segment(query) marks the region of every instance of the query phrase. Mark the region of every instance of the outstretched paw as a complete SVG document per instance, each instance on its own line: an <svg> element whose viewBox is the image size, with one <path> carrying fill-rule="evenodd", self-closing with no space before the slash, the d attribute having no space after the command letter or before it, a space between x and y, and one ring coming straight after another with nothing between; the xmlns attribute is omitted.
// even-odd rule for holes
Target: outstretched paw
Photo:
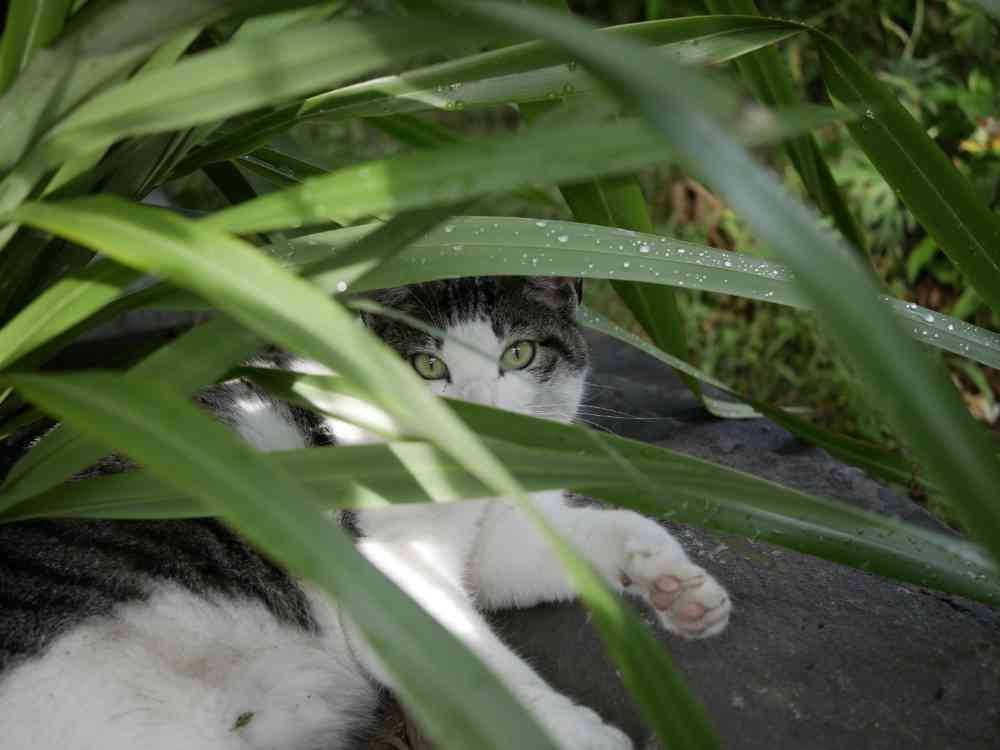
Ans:
<svg viewBox="0 0 1000 750"><path fill-rule="evenodd" d="M722 632L728 623L731 610L731 603L728 594L716 580L701 567L693 563L674 545L652 547L644 541L627 544L627 563L622 573L622 582L626 589L638 588L657 613L664 627L672 633L687 638L706 638Z"/></svg>

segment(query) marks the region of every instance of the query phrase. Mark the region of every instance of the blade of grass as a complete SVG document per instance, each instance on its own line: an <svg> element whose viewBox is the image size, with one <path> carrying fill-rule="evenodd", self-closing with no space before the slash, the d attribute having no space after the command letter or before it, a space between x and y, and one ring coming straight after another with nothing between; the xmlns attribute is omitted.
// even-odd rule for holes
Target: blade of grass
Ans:
<svg viewBox="0 0 1000 750"><path fill-rule="evenodd" d="M3 36L0 42L0 94L7 89L27 62L35 49L45 46L55 38L61 30L72 8L72 0L14 0L8 5Z"/></svg>
<svg viewBox="0 0 1000 750"><path fill-rule="evenodd" d="M132 0L127 3L91 3L75 16L56 44L49 48L38 50L28 65L0 99L0 128L6 134L0 143L0 171L8 169L20 160L35 138L95 90L120 77L150 54L163 41L180 29L191 26L203 26L221 17L236 6L249 5L238 0Z"/></svg>
<svg viewBox="0 0 1000 750"><path fill-rule="evenodd" d="M368 123L399 141L408 145L423 148L432 148L464 142L466 139L454 131L436 123L410 115L401 114L370 118ZM538 203L552 207L560 206L546 191L529 186L514 190L512 194L532 203Z"/></svg>
<svg viewBox="0 0 1000 750"><path fill-rule="evenodd" d="M10 321L0 329L0 369L15 361L21 356L88 317L117 297L141 276L135 270L104 259L94 263L62 279L47 289Z"/></svg>
<svg viewBox="0 0 1000 750"><path fill-rule="evenodd" d="M792 139L785 144L786 151L808 192L822 213L831 217L839 230L851 246L864 253L866 246L865 238L834 180L814 138L809 134ZM735 61L757 98L769 108L778 109L797 106L800 99L787 67L776 48L761 49ZM714 14L737 14L755 17L759 12L753 0L705 0L708 7Z"/></svg>
<svg viewBox="0 0 1000 750"><path fill-rule="evenodd" d="M334 214L342 221L473 197L491 192L508 191L537 180L537 165L542 158L547 165L546 178L555 182L571 182L601 174L625 172L670 157L670 152L645 124L632 119L622 119L614 123L575 123L556 131L545 128L534 129L515 137L503 137L435 149L430 152L415 152L343 168L327 175L306 179L300 186L264 196L250 203L216 213L204 221L216 228L242 233L319 223Z"/></svg>
<svg viewBox="0 0 1000 750"><path fill-rule="evenodd" d="M395 76L384 76L314 96L262 116L206 145L177 168L175 175L187 174L206 163L233 158L254 150L301 119L316 116L352 116L357 113L388 114L400 105L400 97L422 91L443 95L456 92L470 82L492 77L516 74L550 66L572 62L570 57L556 48L541 42L528 42L421 68ZM658 45L674 44L687 49L711 48L721 39L731 35L737 39L746 34L763 35L770 40L772 30L779 29L779 35L789 31L789 27L760 18L730 19L710 16L698 18L682 18L612 27L605 31L610 35L620 35ZM561 96L566 81L561 81L552 91ZM448 99L441 100L446 109Z"/></svg>
<svg viewBox="0 0 1000 750"><path fill-rule="evenodd" d="M208 122L278 102L362 75L371 69L390 64L423 52L429 45L444 50L461 43L466 44L473 38L464 33L459 40L442 17L411 17L404 27L394 19L368 19L330 22L302 28L293 27L266 37L254 37L189 57L169 67L145 71L85 102L46 135L39 145L39 157L50 163L104 148L124 136L168 131Z"/></svg>
<svg viewBox="0 0 1000 750"><path fill-rule="evenodd" d="M328 270L314 281L332 292L341 284L356 292L442 278L482 275L561 275L666 284L727 294L813 310L813 305L798 289L794 274L783 264L667 237L562 221L464 216L451 219L444 230L436 230L407 248L395 260L373 269L373 263L348 265L337 262L340 249L371 227L358 226L292 240L285 262L297 267L324 257ZM1000 368L1000 335L902 300L881 296L878 300L904 323L906 332L915 340Z"/></svg>
<svg viewBox="0 0 1000 750"><path fill-rule="evenodd" d="M237 362L251 353L260 344L257 336L226 318L217 318L187 333L153 353L131 369L126 377L142 380L154 377L166 382L179 393L190 394L195 390L218 379ZM49 490L73 475L100 460L107 452L101 443L86 439L70 425L61 424L46 434L14 464L0 488L0 509L13 507L24 500Z"/></svg>
<svg viewBox="0 0 1000 750"><path fill-rule="evenodd" d="M971 1L978 5L995 19L1000 20L1000 0L973 0Z"/></svg>
<svg viewBox="0 0 1000 750"><path fill-rule="evenodd" d="M398 258L381 266L370 260L347 265L339 260L342 249L373 229L375 225L363 225L300 236L272 253L293 270L321 260L324 270L311 279L332 295L340 286L355 292L445 278L481 275L559 275L606 279L620 278L706 290L807 309L813 308L794 285L794 275L782 264L662 236L647 235L568 222L491 217L453 217L443 232L433 231L401 252ZM882 296L881 300L904 324L905 331L927 346L943 349L993 367L1000 367L1000 335L903 300ZM139 307L168 310L204 309L205 303L186 292L162 284L117 300L91 319L93 324L107 320L110 315Z"/></svg>
<svg viewBox="0 0 1000 750"><path fill-rule="evenodd" d="M590 309L581 308L578 319L585 326L617 339L636 348L694 379L717 388L741 401L759 415L765 415L778 423L797 436L828 451L839 458L865 470L875 477L908 486L918 479L916 467L900 455L876 445L850 438L821 429L780 409L746 397L687 363L649 344ZM926 480L920 480L927 486Z"/></svg>
<svg viewBox="0 0 1000 750"><path fill-rule="evenodd" d="M881 574L994 603L1000 601L1000 573L978 546L888 518L795 491L735 470L654 446L602 434L599 438L630 463L644 481L637 482L611 459L586 429L460 402L449 402L452 409L489 441L490 448L530 487L586 487L587 493L619 505L721 531L757 538ZM456 463L429 446L396 444L316 449L261 456L262 462L279 464L324 496L326 509L376 502L452 501L464 496L481 496L491 491ZM185 494L172 493L141 473L76 483L27 501L4 518L71 513L125 517L158 517L182 506ZM337 376L315 376L271 370L242 370L277 395L348 420L359 413L343 397L364 398L364 393ZM669 488L669 492L649 493L648 485ZM199 509L188 501L185 513L197 514Z"/></svg>
<svg viewBox="0 0 1000 750"><path fill-rule="evenodd" d="M561 192L579 222L622 228L653 235L653 227L637 177L633 174L614 178L605 178L561 187ZM672 290L666 286L618 279L612 281L613 288L637 321L657 347L681 359L688 359L689 352L683 319ZM682 374L684 381L696 396L701 395L697 380Z"/></svg>
<svg viewBox="0 0 1000 750"><path fill-rule="evenodd" d="M1000 311L1000 217L987 206L969 180L965 178L887 88L861 67L843 47L827 35L815 32L814 37L819 47L826 85L835 103L854 112L859 118L848 125L851 135L921 224L962 272L964 277L994 310Z"/></svg>

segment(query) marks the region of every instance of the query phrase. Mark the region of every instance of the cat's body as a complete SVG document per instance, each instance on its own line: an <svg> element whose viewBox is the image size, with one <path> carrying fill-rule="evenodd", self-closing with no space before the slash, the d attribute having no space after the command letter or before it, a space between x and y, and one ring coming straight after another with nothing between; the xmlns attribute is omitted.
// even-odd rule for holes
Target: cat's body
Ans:
<svg viewBox="0 0 1000 750"><path fill-rule="evenodd" d="M393 685L361 638L323 593L283 572L218 521L200 520L151 522L59 520L0 525L0 750L117 750L127 748L206 750L333 750L352 746L374 718L382 687ZM558 563L530 521L507 501L495 499L446 504L383 508L345 513L341 522L357 536L360 550L429 612L471 647L539 718L562 747L625 750L628 739L593 713L555 692L492 633L479 610L569 600L574 594ZM481 279L434 283L384 292L378 300L458 336L479 351L430 337L384 318L368 317L367 324L429 381L434 392L564 421L572 420L582 397L587 364L586 346L572 319L577 293L564 279ZM560 491L535 494L535 501L559 531L578 546L616 588L641 595L656 608L665 627L687 637L709 636L725 628L730 604L724 590L688 557L661 526L631 512L569 506ZM245 383L210 388L199 400L261 451L364 439L342 424L281 405Z"/></svg>

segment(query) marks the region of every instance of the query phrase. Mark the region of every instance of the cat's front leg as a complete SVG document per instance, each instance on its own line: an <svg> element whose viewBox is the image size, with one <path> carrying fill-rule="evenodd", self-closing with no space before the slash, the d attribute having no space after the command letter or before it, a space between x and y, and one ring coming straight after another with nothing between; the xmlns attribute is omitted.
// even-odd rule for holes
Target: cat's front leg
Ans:
<svg viewBox="0 0 1000 750"><path fill-rule="evenodd" d="M691 561L675 538L659 524L631 511L570 507L561 491L535 494L535 502L555 529L584 554L615 588L644 598L654 608L666 630L687 638L702 638L720 633L727 626L732 604L725 590L708 572ZM564 601L576 596L558 560L531 520L512 504L497 502L484 519L470 573L481 602L489 608L524 607L547 601Z"/></svg>
<svg viewBox="0 0 1000 750"><path fill-rule="evenodd" d="M467 501L440 506L428 505L372 509L358 514L358 524L364 535L358 545L361 552L427 612L462 641L488 666L535 717L560 747L569 750L632 750L633 745L624 733L603 721L597 713L557 692L522 659L503 643L477 608L465 585L470 554L487 509L483 501ZM395 681L346 615L343 620L352 652L367 673L391 689Z"/></svg>

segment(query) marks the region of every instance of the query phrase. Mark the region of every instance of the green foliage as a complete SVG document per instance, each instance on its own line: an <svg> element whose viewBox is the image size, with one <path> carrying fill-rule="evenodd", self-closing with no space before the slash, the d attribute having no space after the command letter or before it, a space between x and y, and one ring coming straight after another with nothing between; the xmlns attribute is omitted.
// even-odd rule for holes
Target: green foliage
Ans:
<svg viewBox="0 0 1000 750"><path fill-rule="evenodd" d="M950 351L982 414L997 414L987 367L1000 365L1000 336L882 293L879 274L892 292L929 276L956 289L949 310L961 319L1000 302L995 28L982 10L896 3L877 15L895 54L857 48L872 32L848 36L853 0L828 8L803 0L787 0L779 15L819 13L824 29L755 15L753 2L725 3L744 14L671 18L598 32L556 11L516 4L442 2L440 13L414 4L279 3L172 0L92 3L67 18L69 3L14 2L0 49L0 168L0 435L36 418L24 403L66 420L17 463L0 488L0 520L61 515L164 518L219 513L280 562L328 588L367 633L428 733L458 748L551 747L551 741L469 651L384 580L325 518L324 509L368 502L443 502L487 494L509 496L534 513L525 491L562 485L623 506L769 541L897 578L993 602L1000 600L1000 509L996 452L936 363L914 340ZM552 274L611 281L607 308L628 309L654 347L587 313L583 322L647 349L695 383L712 383L739 401L732 413L762 413L883 479L920 482L964 521L976 542L956 541L650 446L432 398L417 376L354 322L345 293L435 278L483 274ZM272 392L382 432L390 444L258 457L184 398L224 375L263 339L329 364L339 377L248 372ZM641 623L536 516L574 579L628 685L663 742L675 748L716 746L708 721ZM102 321L139 307L214 309L224 315L149 354L126 372L38 374L46 359ZM662 218L642 190L654 177L684 169L728 201L726 234L736 253L653 233ZM856 247L847 247L750 157L743 143L764 147L788 137L787 156L819 211ZM907 456L834 433L775 407L788 383L820 414L849 406L865 436L891 439ZM64 485L62 479L120 445L148 470ZM696 68L738 59L750 87L771 110L745 106L733 74ZM636 2L604 7L607 12L660 15L692 10L689 2ZM135 202L160 189L182 196L196 219ZM335 406L344 392L377 408L377 425ZM800 103L816 82L826 87L837 110L804 110ZM772 303L813 310L815 324L791 323ZM958 58L924 53L943 38L967 53ZM821 393L809 390L802 373L833 371ZM559 223L556 184L580 223ZM478 689L456 696L442 664ZM814 326L845 355L845 365L810 333ZM142 292L129 289L146 272L163 280ZM706 292L732 295L737 301L709 308ZM530 125L511 114L510 103L536 112ZM474 203L492 217L461 216ZM512 206L532 219L500 219ZM787 70L776 44L794 52ZM741 329L748 308L762 312Z"/></svg>

